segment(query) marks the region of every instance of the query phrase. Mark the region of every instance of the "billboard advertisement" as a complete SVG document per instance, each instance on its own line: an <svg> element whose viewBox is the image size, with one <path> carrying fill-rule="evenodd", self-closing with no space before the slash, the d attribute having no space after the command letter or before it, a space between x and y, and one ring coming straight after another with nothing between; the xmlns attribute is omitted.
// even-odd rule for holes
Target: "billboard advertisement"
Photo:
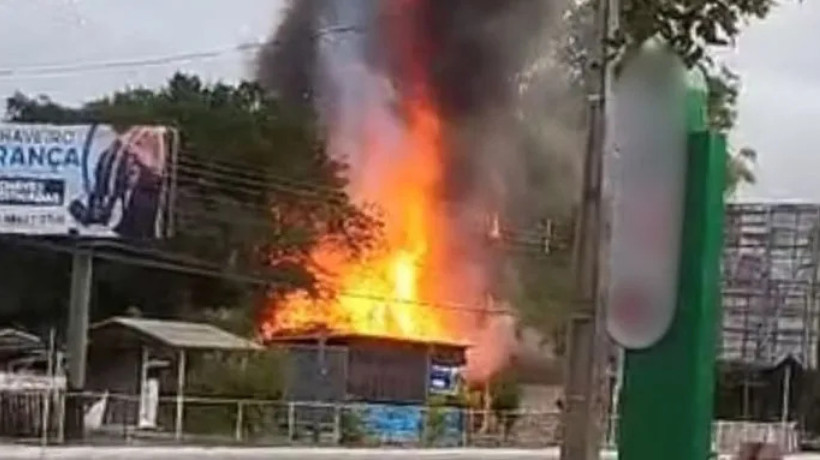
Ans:
<svg viewBox="0 0 820 460"><path fill-rule="evenodd" d="M163 237L168 210L170 177L169 167L174 156L175 134L170 128L154 126L135 126L119 129L106 125L57 125L0 123L0 233L32 235L76 235L81 237L149 239Z"/></svg>

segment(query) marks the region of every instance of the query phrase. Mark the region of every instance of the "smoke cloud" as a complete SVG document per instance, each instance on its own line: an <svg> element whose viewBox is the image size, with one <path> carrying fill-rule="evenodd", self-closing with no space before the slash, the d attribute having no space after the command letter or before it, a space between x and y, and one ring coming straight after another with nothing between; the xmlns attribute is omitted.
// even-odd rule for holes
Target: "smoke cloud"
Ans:
<svg viewBox="0 0 820 460"><path fill-rule="evenodd" d="M485 235L476 234L477 220L496 214L504 227L532 232L544 218L568 215L577 197L583 135L583 106L577 94L570 90L567 71L557 62L557 46L563 34L560 21L571 0L292 0L283 22L258 57L257 80L288 104L313 106L326 129L331 154L350 163L351 183L366 196L370 177L392 159L364 157L364 143L380 142L387 148L402 132L403 108L397 101L414 99L420 79L435 102L443 123L445 156L440 192L441 203L446 204L452 241L447 244L453 267L443 267L450 276L459 277L460 292L444 293L464 302L482 302L485 295L503 297L515 283L503 282L509 271L502 253L487 246ZM502 316L484 325L473 353L494 362L501 361L497 348L514 340L514 325Z"/></svg>

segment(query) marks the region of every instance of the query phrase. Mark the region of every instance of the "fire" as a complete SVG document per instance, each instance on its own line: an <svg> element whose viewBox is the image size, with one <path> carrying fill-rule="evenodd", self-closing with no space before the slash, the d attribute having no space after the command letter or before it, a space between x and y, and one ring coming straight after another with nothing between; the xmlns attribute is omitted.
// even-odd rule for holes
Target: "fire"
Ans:
<svg viewBox="0 0 820 460"><path fill-rule="evenodd" d="M267 317L262 326L263 336L268 337L321 330L338 333L349 333L428 341L447 341L462 340L453 324L452 313L436 303L436 294L442 291L440 284L446 281L429 274L442 265L447 228L437 197L441 176L442 152L441 123L433 105L422 97L407 104L407 126L394 151L385 152L383 144L371 142L364 157L388 159L361 184L354 184L353 192L363 201L376 203L384 215L386 245L359 258L353 258L332 241L321 242L311 256L313 261L327 276L322 279L323 292L318 296L311 296L304 292L295 292L279 299L271 299Z"/></svg>

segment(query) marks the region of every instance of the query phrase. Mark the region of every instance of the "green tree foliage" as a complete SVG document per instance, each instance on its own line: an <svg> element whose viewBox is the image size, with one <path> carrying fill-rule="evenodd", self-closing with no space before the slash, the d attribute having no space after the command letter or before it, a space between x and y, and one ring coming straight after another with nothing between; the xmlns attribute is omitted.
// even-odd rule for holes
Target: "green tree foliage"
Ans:
<svg viewBox="0 0 820 460"><path fill-rule="evenodd" d="M739 35L741 25L749 18L764 18L773 6L773 0L663 0L621 0L620 27L612 38L609 59L624 59L649 37L663 36L688 65L698 65L705 70L709 89L709 123L712 129L727 133L734 127L737 116L737 100L740 88L740 78L728 68L716 64L708 53L708 47L729 44ZM520 275L512 288L514 302L527 324L537 328L554 341L558 352L563 350L563 321L573 295L572 288L570 243L551 253L548 262L518 262ZM581 98L588 90L590 78L597 66L591 59L594 55L596 7L598 0L582 0L573 4L565 18L566 31L562 36L558 57L575 91ZM728 155L727 194L734 192L740 184L755 182L753 168L756 157L755 150L744 148ZM572 234L571 219L564 218L563 233Z"/></svg>
<svg viewBox="0 0 820 460"><path fill-rule="evenodd" d="M709 47L730 45L740 35L742 26L748 19L764 19L777 3L773 0L621 0L619 27L610 39L614 51L628 53L635 50L650 37L663 37L689 66L711 62ZM581 0L570 12L567 19L569 27L568 46L564 51L574 69L589 68L589 46L594 43L594 24L595 10L598 0Z"/></svg>
<svg viewBox="0 0 820 460"><path fill-rule="evenodd" d="M737 103L740 87L740 78L724 65L716 72L707 73L707 82L709 89L708 112L710 127L719 132L726 134L735 126L737 115ZM741 184L753 184L756 180L754 169L757 158L756 150L747 147L728 151L727 166L726 189L727 195L733 195Z"/></svg>
<svg viewBox="0 0 820 460"><path fill-rule="evenodd" d="M725 66L718 65L709 53L709 47L730 45L738 37L745 20L765 18L776 3L772 0L732 0L728 1L708 0L623 0L619 28L611 39L612 57L619 56L626 58L648 38L659 36L664 38L688 65L701 67L706 73L710 92L709 109L710 124L712 128L727 133L736 123L736 107L740 86L739 77ZM595 44L594 24L596 0L583 0L568 16L569 31L561 55L576 83L583 89L592 66L590 48ZM754 181L753 167L755 155L752 149L745 148L731 153L727 160L729 172L727 190L732 193L741 183Z"/></svg>
<svg viewBox="0 0 820 460"><path fill-rule="evenodd" d="M309 252L319 239L334 239L356 251L371 242L378 229L377 223L352 204L345 193L345 165L331 159L324 150L324 143L310 113L287 108L254 83L204 85L197 77L177 74L160 90L130 89L76 108L63 107L45 97L31 98L18 94L7 100L7 119L19 122L64 123L107 123L118 127L137 124L167 125L179 131L179 146L173 237L155 244L150 254L174 252L173 264L213 267L224 273L276 278L266 289L310 287L314 281L308 270ZM128 306L136 305L148 316L174 316L187 309L231 306L240 300L256 300L247 285L229 281L163 272L110 262L97 268L94 317L120 313ZM2 292L19 292L16 307L4 313L10 318L24 311L59 312L65 302L25 292L25 279L41 279L36 273L59 266L60 274L45 281L53 284L38 291L58 292L67 297L67 262L57 254L40 254L41 261L31 261L21 272L21 281L5 280L10 286ZM3 249L0 263L8 273L21 250L12 246Z"/></svg>
<svg viewBox="0 0 820 460"><path fill-rule="evenodd" d="M503 376L495 381L494 381L490 389L492 401L490 405L495 417L499 420L502 425L504 439L507 440L518 418L518 413L516 412L520 407L522 396L521 388L514 376Z"/></svg>
<svg viewBox="0 0 820 460"><path fill-rule="evenodd" d="M623 0L620 21L622 25L616 36L616 42L628 48L639 46L647 39L656 36L662 36L689 65L697 64L709 59L708 47L728 45L736 39L745 20L752 18L763 19L775 5L775 0Z"/></svg>

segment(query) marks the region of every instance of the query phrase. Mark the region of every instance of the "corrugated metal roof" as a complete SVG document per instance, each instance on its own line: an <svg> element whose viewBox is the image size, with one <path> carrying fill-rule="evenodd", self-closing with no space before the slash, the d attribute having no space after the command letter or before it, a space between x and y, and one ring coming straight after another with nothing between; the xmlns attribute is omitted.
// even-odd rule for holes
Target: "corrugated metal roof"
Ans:
<svg viewBox="0 0 820 460"><path fill-rule="evenodd" d="M0 329L0 350L5 351L23 351L40 348L42 347L42 341L36 336L23 331L8 328L6 329Z"/></svg>
<svg viewBox="0 0 820 460"><path fill-rule="evenodd" d="M308 333L310 332L277 335L266 339L269 343L281 343L307 341L314 342L318 342L323 339L333 342L343 342L361 340L374 340L390 342L399 342L417 345L454 348L470 348L471 344L464 342L450 341L421 338L415 339L411 338L391 337L393 336L360 333L335 331L329 331L322 333Z"/></svg>
<svg viewBox="0 0 820 460"><path fill-rule="evenodd" d="M115 317L93 326L94 330L115 325L131 329L139 333L150 337L170 347L181 349L216 350L229 350L233 351L254 350L262 350L261 346L253 341L240 337L210 324L178 321L123 317Z"/></svg>

